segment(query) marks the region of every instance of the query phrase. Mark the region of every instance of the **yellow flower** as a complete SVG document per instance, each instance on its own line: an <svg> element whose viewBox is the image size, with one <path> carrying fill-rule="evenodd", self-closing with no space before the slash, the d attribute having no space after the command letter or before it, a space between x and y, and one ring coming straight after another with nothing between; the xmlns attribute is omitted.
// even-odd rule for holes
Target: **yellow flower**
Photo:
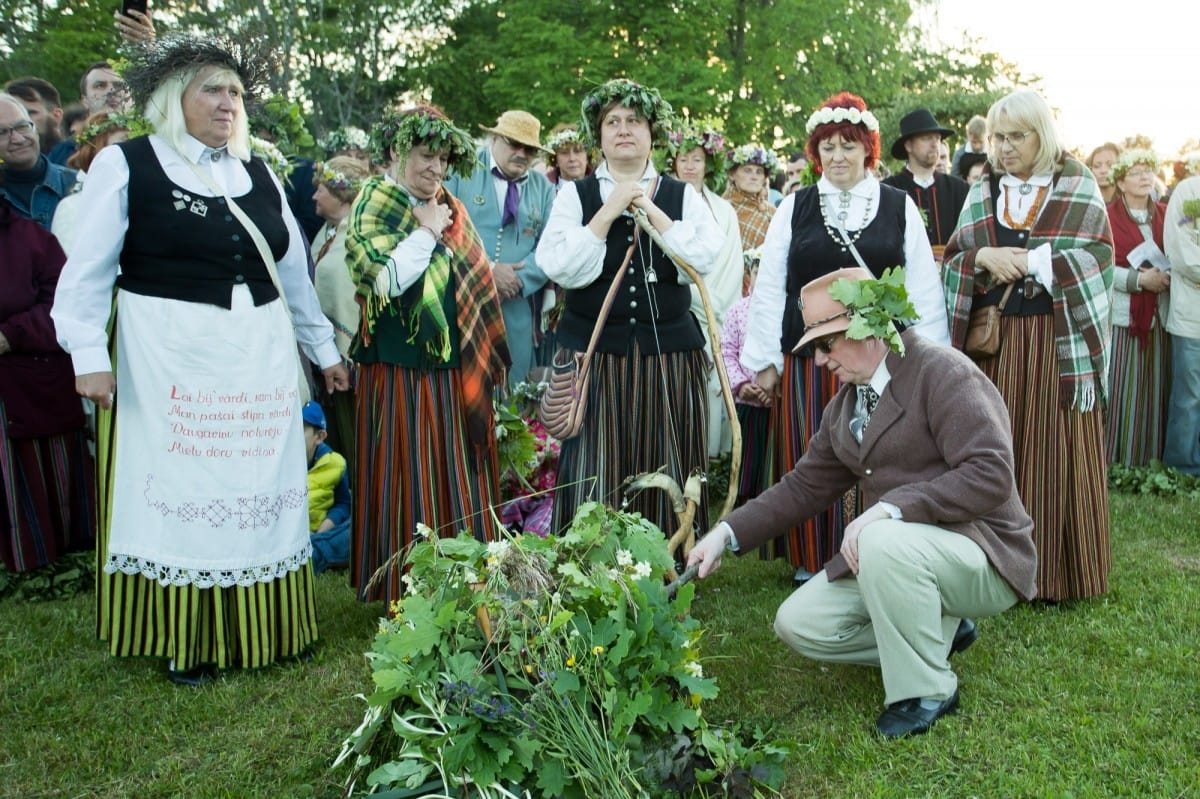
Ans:
<svg viewBox="0 0 1200 799"><path fill-rule="evenodd" d="M573 667L576 663L576 658L572 655L566 662L566 667Z"/></svg>
<svg viewBox="0 0 1200 799"><path fill-rule="evenodd" d="M592 655L598 656L605 651L603 646L595 646L592 650Z"/></svg>
<svg viewBox="0 0 1200 799"><path fill-rule="evenodd" d="M532 666L527 664L524 668L527 674L532 674L533 670Z"/></svg>

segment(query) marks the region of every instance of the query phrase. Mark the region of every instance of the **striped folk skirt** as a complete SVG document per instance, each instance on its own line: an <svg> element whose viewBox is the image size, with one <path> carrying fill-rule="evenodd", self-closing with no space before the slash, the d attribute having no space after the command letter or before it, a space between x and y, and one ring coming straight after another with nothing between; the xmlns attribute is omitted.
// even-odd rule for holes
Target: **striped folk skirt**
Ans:
<svg viewBox="0 0 1200 799"><path fill-rule="evenodd" d="M828 370L817 366L814 358L785 354L781 400L775 403L772 422L776 431L778 476L791 469L805 452L809 441L819 428L824 408L840 387L839 380ZM783 537L784 548L793 567L818 572L840 549L845 524L849 521L843 501L792 527Z"/></svg>
<svg viewBox="0 0 1200 799"><path fill-rule="evenodd" d="M1113 327L1109 380L1109 407L1106 430L1107 462L1129 466L1144 466L1162 457L1165 440L1171 378L1171 343L1168 335L1159 323L1149 331L1145 348L1134 338L1126 327Z"/></svg>
<svg viewBox="0 0 1200 799"><path fill-rule="evenodd" d="M352 476L355 493L352 515L351 581L362 600L395 600L401 596L402 560L420 522L443 536L452 538L465 529L481 540L492 540L497 530L500 499L496 446L477 451L468 440L459 369L417 370L386 364L360 364L357 368L357 457Z"/></svg>
<svg viewBox="0 0 1200 799"><path fill-rule="evenodd" d="M580 504L593 500L641 514L671 537L678 525L666 491L645 489L631 498L627 507L623 505L623 482L629 477L662 469L682 487L693 470L708 470L706 435L707 413L706 367L703 349L644 356L633 342L627 355L597 353L592 359L586 415L579 435L561 443L551 530L560 533L569 526ZM702 536L708 529L707 489L703 489L695 520L696 531Z"/></svg>
<svg viewBox="0 0 1200 799"><path fill-rule="evenodd" d="M1090 597L1106 593L1111 565L1109 509L1103 423L1099 397L1094 410L1086 412L1064 407L1059 395L1059 371L1055 355L1053 315L1001 317L1001 348L997 355L978 364L999 390L1008 408L1012 427L1016 477L1019 494L1034 523L1033 536L1038 558L1037 598L1055 601Z"/></svg>
<svg viewBox="0 0 1200 799"><path fill-rule="evenodd" d="M771 421L772 411L770 407L736 403L737 419L742 437L742 459L737 496L738 504L754 498L771 486L777 479L775 472L775 443Z"/></svg>
<svg viewBox="0 0 1200 799"><path fill-rule="evenodd" d="M90 549L93 544L93 498L90 460L83 431L23 439L10 439L6 433L8 424L4 406L0 401L0 562L11 572L25 572L54 563L66 552Z"/></svg>

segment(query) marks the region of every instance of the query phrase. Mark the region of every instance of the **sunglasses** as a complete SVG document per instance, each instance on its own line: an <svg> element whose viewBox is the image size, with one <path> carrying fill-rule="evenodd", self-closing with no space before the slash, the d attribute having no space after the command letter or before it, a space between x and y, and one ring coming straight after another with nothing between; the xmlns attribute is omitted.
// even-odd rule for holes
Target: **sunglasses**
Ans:
<svg viewBox="0 0 1200 799"><path fill-rule="evenodd" d="M516 151L524 151L532 154L537 152L538 148L534 146L525 144L506 137L502 137L503 141L511 148Z"/></svg>
<svg viewBox="0 0 1200 799"><path fill-rule="evenodd" d="M815 349L825 354L830 354L834 343L841 334L834 334L812 342Z"/></svg>

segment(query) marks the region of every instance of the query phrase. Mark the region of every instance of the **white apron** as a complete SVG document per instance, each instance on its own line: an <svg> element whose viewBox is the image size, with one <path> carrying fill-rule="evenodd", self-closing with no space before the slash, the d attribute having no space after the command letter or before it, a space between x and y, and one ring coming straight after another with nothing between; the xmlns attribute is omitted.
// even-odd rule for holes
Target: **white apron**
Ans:
<svg viewBox="0 0 1200 799"><path fill-rule="evenodd" d="M165 586L227 587L275 580L309 561L306 456L298 390L298 365L294 335L281 300L255 307L248 287L235 287L231 308L118 292L116 426L113 511L105 571L140 574Z"/></svg>

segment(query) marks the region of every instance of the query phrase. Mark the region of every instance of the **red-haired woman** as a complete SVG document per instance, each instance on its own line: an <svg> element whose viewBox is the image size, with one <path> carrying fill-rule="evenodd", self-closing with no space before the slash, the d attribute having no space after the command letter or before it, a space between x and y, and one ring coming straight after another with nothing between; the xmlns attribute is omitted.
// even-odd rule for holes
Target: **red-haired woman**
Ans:
<svg viewBox="0 0 1200 799"><path fill-rule="evenodd" d="M949 342L944 300L939 275L919 211L905 192L880 184L871 172L880 155L879 123L860 97L844 91L829 98L808 118L806 151L821 176L818 182L784 198L767 231L750 312L750 323L741 358L744 367L757 374L757 383L774 399L779 464L795 464L820 423L822 410L837 389L835 362L827 370L817 366L811 346L792 352L805 330L798 301L801 286L836 269L861 265L879 276L889 267L905 266L907 291L921 318L915 328L929 339L944 344ZM802 583L840 549L844 509L835 507L793 529L787 537L787 553Z"/></svg>

